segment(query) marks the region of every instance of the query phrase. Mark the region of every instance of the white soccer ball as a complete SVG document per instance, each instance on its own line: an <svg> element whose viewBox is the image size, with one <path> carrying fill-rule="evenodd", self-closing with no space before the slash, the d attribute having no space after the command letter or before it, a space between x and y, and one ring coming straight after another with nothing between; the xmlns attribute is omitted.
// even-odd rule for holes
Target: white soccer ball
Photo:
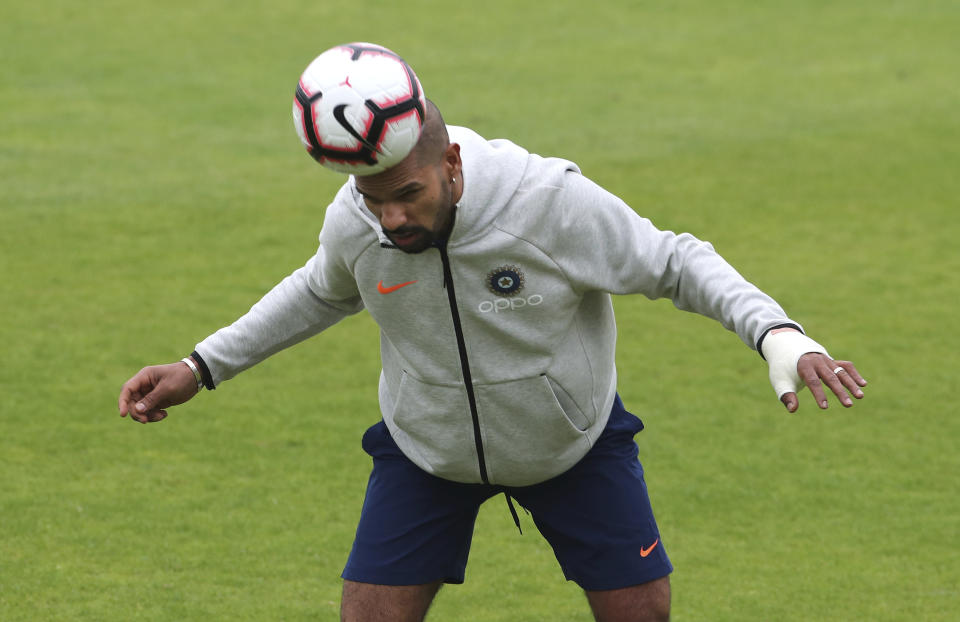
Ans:
<svg viewBox="0 0 960 622"><path fill-rule="evenodd" d="M420 82L410 66L394 52L381 46L368 43L348 43L327 50L310 63L300 78L293 103L293 118L298 135L311 156L321 164L339 172L357 175L368 175L380 172L400 162L410 153L419 138L424 118L425 98Z"/></svg>

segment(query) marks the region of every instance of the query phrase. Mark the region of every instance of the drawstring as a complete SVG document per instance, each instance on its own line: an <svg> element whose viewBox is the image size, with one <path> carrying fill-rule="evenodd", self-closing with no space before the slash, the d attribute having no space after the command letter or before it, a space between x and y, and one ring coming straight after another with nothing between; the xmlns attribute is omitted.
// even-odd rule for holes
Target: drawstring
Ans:
<svg viewBox="0 0 960 622"><path fill-rule="evenodd" d="M520 524L518 515L512 501L511 495L504 489L504 493L508 507L515 523L521 535L522 535L522 530Z"/></svg>

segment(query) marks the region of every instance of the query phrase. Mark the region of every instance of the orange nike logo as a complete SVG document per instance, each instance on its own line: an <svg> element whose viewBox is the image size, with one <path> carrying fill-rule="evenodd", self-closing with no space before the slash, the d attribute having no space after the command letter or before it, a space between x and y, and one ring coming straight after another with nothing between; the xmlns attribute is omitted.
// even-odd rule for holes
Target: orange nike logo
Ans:
<svg viewBox="0 0 960 622"><path fill-rule="evenodd" d="M647 557L653 550L659 542L659 538L657 538L652 545L646 548L641 547L640 552L640 556L643 558Z"/></svg>
<svg viewBox="0 0 960 622"><path fill-rule="evenodd" d="M382 279L377 285L377 289L380 294L388 294L406 286L413 284L417 282L416 280L398 284L393 286L387 287L383 285Z"/></svg>

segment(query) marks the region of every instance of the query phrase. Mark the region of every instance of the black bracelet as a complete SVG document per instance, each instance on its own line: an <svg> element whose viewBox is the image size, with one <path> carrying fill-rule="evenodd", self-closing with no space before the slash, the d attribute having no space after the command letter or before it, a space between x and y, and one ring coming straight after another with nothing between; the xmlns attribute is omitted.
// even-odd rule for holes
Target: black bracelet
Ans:
<svg viewBox="0 0 960 622"><path fill-rule="evenodd" d="M209 390L215 390L216 387L213 381L212 376L207 365L202 357L197 351L192 351L191 356L196 362L199 368L201 374L203 385Z"/></svg>

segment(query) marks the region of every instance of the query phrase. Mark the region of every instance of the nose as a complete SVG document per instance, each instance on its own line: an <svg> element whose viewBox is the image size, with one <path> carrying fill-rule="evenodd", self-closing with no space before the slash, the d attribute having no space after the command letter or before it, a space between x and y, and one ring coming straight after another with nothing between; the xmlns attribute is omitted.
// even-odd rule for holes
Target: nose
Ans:
<svg viewBox="0 0 960 622"><path fill-rule="evenodd" d="M393 231L408 223L409 220L404 205L386 203L381 206L380 223L383 228L388 231Z"/></svg>

